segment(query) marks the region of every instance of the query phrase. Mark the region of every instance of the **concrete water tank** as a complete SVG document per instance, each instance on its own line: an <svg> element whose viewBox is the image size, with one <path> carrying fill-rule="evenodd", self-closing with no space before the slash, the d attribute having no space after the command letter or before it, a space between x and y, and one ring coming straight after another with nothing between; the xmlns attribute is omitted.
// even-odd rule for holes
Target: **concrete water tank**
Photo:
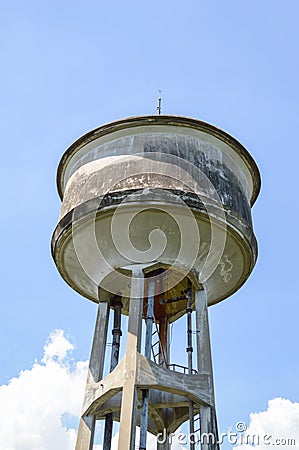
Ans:
<svg viewBox="0 0 299 450"><path fill-rule="evenodd" d="M260 187L260 176L256 164L246 149L235 139L224 131L202 121L184 117L160 115L128 118L101 126L81 137L67 149L58 166L57 184L62 203L59 221L52 238L52 253L60 274L69 285L86 298L98 302L98 287L129 299L128 267L137 263L145 265L151 273L164 273L163 284L160 289L162 302L166 297L178 298L185 289L188 278L192 278L192 282L205 285L209 306L226 298L239 289L251 273L257 259L257 245L252 226L251 209L258 195ZM184 300L167 304L169 321L174 320L186 311ZM128 311L129 305L124 302L124 312Z"/></svg>

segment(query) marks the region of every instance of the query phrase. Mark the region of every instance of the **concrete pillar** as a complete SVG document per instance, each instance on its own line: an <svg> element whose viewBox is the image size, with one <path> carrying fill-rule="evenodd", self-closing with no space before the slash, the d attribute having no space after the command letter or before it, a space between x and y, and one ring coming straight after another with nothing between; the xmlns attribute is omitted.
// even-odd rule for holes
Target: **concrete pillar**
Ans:
<svg viewBox="0 0 299 450"><path fill-rule="evenodd" d="M137 408L137 390L135 385L136 377L137 352L140 352L141 334L142 319L144 292L144 276L141 268L137 267L132 270L130 306L129 311L128 330L125 363L125 377L123 387L120 420L120 424L118 450L135 450L135 445L136 414Z"/></svg>
<svg viewBox="0 0 299 450"><path fill-rule="evenodd" d="M146 322L146 326L145 347L144 354L146 358L150 359L152 343L152 329L154 318L155 282L150 279L148 289L148 301ZM140 441L139 450L146 450L147 435L148 417L148 404L149 390L146 389L142 391L142 404L140 426Z"/></svg>
<svg viewBox="0 0 299 450"><path fill-rule="evenodd" d="M218 437L214 395L213 374L209 326L207 299L205 290L195 291L196 324L197 348L197 361L198 373L209 374L211 382L212 405L200 405L200 423L201 445L201 450L219 450L219 444L217 444Z"/></svg>
<svg viewBox="0 0 299 450"><path fill-rule="evenodd" d="M99 302L98 306L98 310L93 341L87 377L85 394L86 396L90 387L101 379L103 374L104 361L106 346L107 331L109 319L109 307L108 302ZM75 450L92 450L94 437L95 425L95 416L86 416L82 415L80 420Z"/></svg>
<svg viewBox="0 0 299 450"><path fill-rule="evenodd" d="M198 373L208 373L213 377L212 368L212 364L211 351L210 340L209 325L208 316L207 299L206 294L204 290L195 291L195 301L196 317L197 355L197 359Z"/></svg>

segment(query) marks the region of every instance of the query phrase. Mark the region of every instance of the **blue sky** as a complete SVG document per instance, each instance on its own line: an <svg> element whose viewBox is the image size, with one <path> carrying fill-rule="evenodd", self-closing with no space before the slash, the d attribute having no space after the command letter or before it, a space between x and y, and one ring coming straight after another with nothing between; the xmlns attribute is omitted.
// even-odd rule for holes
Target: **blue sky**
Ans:
<svg viewBox="0 0 299 450"><path fill-rule="evenodd" d="M296 135L299 125L299 92L298 87L299 55L298 2L294 0L279 1L273 0L242 2L236 0L140 2L13 1L0 4L1 92L1 193L2 200L1 241L1 271L0 384L5 385L22 370L31 368L35 360L41 360L45 343L52 330L63 329L71 341L77 343L72 356L78 361L85 361L89 355L96 311L95 305L81 298L62 281L50 257L50 239L58 217L60 204L55 185L56 167L66 147L82 134L97 126L123 117L155 113L158 89L162 90L163 113L189 116L210 122L233 135L245 145L256 160L262 174L262 191L253 211L254 225L259 244L259 258L255 270L243 288L228 300L211 308L210 313L219 429L224 430L241 420L249 422L249 413L267 410L268 400L279 397L298 403L298 247L298 177L299 155Z"/></svg>

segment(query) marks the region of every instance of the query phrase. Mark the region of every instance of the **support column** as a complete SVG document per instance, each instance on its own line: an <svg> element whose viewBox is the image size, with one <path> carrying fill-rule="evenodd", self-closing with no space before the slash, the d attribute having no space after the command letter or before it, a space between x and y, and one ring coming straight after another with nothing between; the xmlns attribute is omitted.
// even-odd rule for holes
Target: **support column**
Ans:
<svg viewBox="0 0 299 450"><path fill-rule="evenodd" d="M106 347L107 331L109 319L109 307L108 302L99 302L98 307L98 311L95 328L93 341L86 384L85 395L87 395L88 391L93 384L98 382L102 377L103 373L104 361ZM80 420L75 450L92 450L93 446L94 434L96 421L94 416L86 416L82 415Z"/></svg>
<svg viewBox="0 0 299 450"><path fill-rule="evenodd" d="M114 308L114 324L112 332L112 337L113 335L111 354L110 369L111 373L117 365L119 360L120 340L122 334L121 327L121 307L122 309L121 297L117 296L112 300L111 304ZM111 446L113 426L113 414L107 414L105 421L104 435L103 444L103 450L111 450Z"/></svg>
<svg viewBox="0 0 299 450"><path fill-rule="evenodd" d="M137 390L135 385L136 377L136 372L137 352L140 352L142 316L144 293L144 276L141 267L135 267L132 272L131 287L130 306L129 311L128 330L125 365L125 377L123 387L120 420L120 424L118 450L135 450L135 445L136 414L137 408Z"/></svg>
<svg viewBox="0 0 299 450"><path fill-rule="evenodd" d="M146 326L145 349L144 354L146 358L150 359L152 342L152 329L154 317L154 307L155 285L155 281L150 280L148 288L148 301L146 322ZM139 450L146 450L147 433L148 419L148 400L149 392L146 388L142 392L142 407L141 412L140 435L140 443Z"/></svg>
<svg viewBox="0 0 299 450"><path fill-rule="evenodd" d="M213 404L209 406L205 405L200 405L200 430L201 438L204 434L205 439L201 439L201 450L219 450L217 424L215 409L212 360L209 327L207 299L205 290L195 291L196 322L197 336L197 356L198 372L201 373L209 374L211 381L211 390Z"/></svg>

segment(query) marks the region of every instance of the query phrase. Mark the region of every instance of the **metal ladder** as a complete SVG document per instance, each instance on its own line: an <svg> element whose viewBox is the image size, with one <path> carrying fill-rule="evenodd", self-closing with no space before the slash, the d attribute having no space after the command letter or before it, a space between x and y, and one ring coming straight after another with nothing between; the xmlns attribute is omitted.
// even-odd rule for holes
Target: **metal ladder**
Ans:
<svg viewBox="0 0 299 450"><path fill-rule="evenodd" d="M159 364L159 360L160 350L160 343L159 334L157 326L157 325L154 321L156 330L152 333L152 343L151 347L153 360L156 364ZM153 339L156 339L154 343L153 340ZM158 350L157 348L158 345ZM157 360L158 357L158 361Z"/></svg>
<svg viewBox="0 0 299 450"><path fill-rule="evenodd" d="M200 444L200 415L198 412L195 416L194 414L194 433L197 437L198 438L198 442L195 443L195 447L199 449L201 447Z"/></svg>
<svg viewBox="0 0 299 450"><path fill-rule="evenodd" d="M154 316L154 322L153 322L155 330L153 331L152 335L152 343L151 347L153 360L156 364L160 365L164 364L165 366L167 365L165 356L164 351L161 344L158 327ZM154 338L156 342L153 342ZM163 351L161 353L160 349L161 350ZM161 359L161 355L162 357L162 362Z"/></svg>
<svg viewBox="0 0 299 450"><path fill-rule="evenodd" d="M198 412L194 417L194 433L196 433L200 431L200 415Z"/></svg>

